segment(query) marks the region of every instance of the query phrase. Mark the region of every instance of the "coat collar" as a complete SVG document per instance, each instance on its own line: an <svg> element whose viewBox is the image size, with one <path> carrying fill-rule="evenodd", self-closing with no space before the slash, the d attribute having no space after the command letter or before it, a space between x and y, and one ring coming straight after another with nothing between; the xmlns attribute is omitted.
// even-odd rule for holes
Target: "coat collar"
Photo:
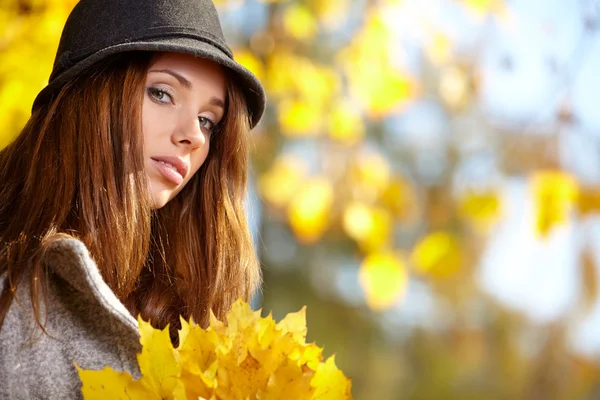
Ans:
<svg viewBox="0 0 600 400"><path fill-rule="evenodd" d="M138 332L138 323L102 278L96 264L92 259L86 246L79 240L72 238L61 238L53 242L47 250L44 256L44 262L58 276L89 300L97 302L116 318Z"/></svg>

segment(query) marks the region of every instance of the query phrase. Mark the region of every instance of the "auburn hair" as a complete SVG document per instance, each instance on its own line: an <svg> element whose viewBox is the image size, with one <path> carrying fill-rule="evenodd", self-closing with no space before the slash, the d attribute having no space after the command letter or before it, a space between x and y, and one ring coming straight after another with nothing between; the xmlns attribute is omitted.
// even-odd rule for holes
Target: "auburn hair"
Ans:
<svg viewBox="0 0 600 400"><path fill-rule="evenodd" d="M35 320L43 330L40 304L46 298L44 253L54 240L63 237L77 238L86 245L104 280L135 317L139 314L160 329L170 323L172 336L179 325L179 315L206 326L211 311L220 319L238 297L247 300L260 283L260 270L249 231L243 204L247 185L249 116L244 98L232 77L228 77L225 115L216 132L212 135L209 154L199 170L176 197L160 209L152 209L143 162L142 107L147 72L154 53L130 52L112 57L98 64L64 86L51 102L35 110L24 128L12 143L0 152L0 276L6 274L5 286L0 295L0 328L15 297L18 285L28 279Z"/></svg>

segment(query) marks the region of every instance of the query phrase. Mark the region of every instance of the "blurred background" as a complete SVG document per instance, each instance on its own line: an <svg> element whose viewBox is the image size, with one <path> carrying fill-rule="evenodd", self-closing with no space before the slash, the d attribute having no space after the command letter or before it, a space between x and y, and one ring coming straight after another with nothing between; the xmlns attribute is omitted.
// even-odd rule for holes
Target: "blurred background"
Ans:
<svg viewBox="0 0 600 400"><path fill-rule="evenodd" d="M258 75L268 90L269 106L265 118L253 132L251 183L248 209L264 273L264 288L253 302L279 319L307 304L308 339L325 348L325 355L336 354L337 365L352 379L355 399L600 399L600 217L600 0L223 0L217 2L225 33L238 60ZM0 147L9 142L25 124L34 98L49 76L62 26L76 0L0 0Z"/></svg>

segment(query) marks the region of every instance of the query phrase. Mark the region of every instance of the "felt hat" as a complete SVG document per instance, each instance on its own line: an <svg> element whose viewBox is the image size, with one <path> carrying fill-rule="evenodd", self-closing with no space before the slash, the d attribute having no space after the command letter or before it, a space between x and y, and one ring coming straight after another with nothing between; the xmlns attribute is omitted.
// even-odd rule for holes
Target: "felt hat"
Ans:
<svg viewBox="0 0 600 400"><path fill-rule="evenodd" d="M33 105L34 109L50 100L66 82L76 77L83 71L108 56L128 51L159 51L184 53L212 60L227 68L233 75L244 94L251 119L251 128L257 124L264 112L266 100L264 90L261 84L253 74L234 60L232 52L226 43L215 7L211 0L80 0L70 14L64 27L48 84L37 96Z"/></svg>

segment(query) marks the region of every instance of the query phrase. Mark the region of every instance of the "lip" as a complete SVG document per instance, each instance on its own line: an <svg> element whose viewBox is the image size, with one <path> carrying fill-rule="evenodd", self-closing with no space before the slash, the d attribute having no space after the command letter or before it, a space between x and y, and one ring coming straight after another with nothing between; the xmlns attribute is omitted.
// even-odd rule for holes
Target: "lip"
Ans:
<svg viewBox="0 0 600 400"><path fill-rule="evenodd" d="M155 157L151 157L151 159L157 167L163 176L168 180L178 185L181 184L187 175L189 170L189 164L185 161L178 157L168 156L159 156ZM175 168L177 172L174 171L169 167L161 163L162 162L169 163Z"/></svg>

